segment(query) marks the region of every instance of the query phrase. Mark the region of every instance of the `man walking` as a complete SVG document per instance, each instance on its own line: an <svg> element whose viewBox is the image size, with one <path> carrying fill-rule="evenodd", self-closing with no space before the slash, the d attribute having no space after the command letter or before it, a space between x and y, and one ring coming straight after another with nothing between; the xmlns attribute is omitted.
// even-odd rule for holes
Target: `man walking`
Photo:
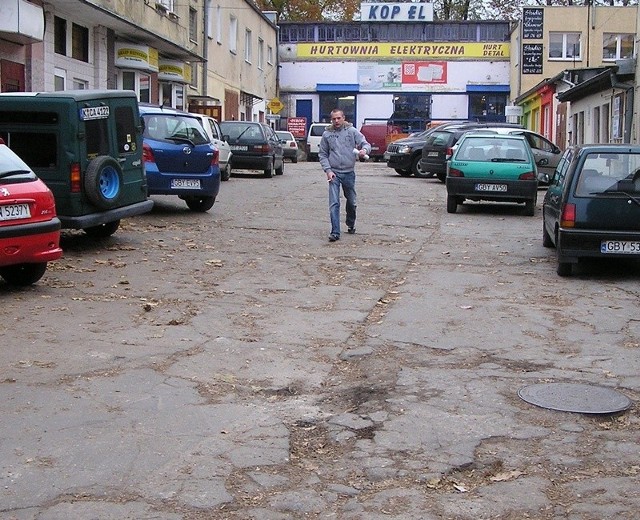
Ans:
<svg viewBox="0 0 640 520"><path fill-rule="evenodd" d="M364 136L351 123L345 122L344 113L341 109L334 109L331 113L331 124L323 133L319 147L319 161L326 175L329 186L329 210L331 225L329 241L334 242L340 239L340 189L341 185L346 199L346 225L350 234L355 234L356 210L355 171L356 159L364 157L370 153L371 147Z"/></svg>

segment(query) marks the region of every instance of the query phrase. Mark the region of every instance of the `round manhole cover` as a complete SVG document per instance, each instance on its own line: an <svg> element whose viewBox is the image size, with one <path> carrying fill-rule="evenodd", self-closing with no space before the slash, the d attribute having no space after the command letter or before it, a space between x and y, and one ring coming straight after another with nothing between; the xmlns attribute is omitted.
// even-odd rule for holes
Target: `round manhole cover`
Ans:
<svg viewBox="0 0 640 520"><path fill-rule="evenodd" d="M554 410L570 412L596 414L607 414L619 412L628 409L633 402L621 393L606 387L585 384L567 383L546 383L523 387L518 392L519 397L525 401L534 405Z"/></svg>

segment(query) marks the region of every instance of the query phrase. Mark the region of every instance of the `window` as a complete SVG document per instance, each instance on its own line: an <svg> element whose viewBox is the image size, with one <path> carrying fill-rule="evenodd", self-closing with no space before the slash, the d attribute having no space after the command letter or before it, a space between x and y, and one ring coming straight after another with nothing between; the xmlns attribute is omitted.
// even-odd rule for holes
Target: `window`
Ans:
<svg viewBox="0 0 640 520"><path fill-rule="evenodd" d="M580 33L567 33L549 32L549 59L581 60L581 50Z"/></svg>
<svg viewBox="0 0 640 520"><path fill-rule="evenodd" d="M476 120L481 122L492 121L504 122L506 120L505 113L505 106L507 103L507 94L488 93L469 94L469 104L468 115L469 119Z"/></svg>
<svg viewBox="0 0 640 520"><path fill-rule="evenodd" d="M174 0L155 0L156 7L157 6L159 6L170 12L174 12Z"/></svg>
<svg viewBox="0 0 640 520"><path fill-rule="evenodd" d="M405 94L394 96L393 103L393 112L390 119L391 123L401 126L403 133L409 133L417 131L421 131L426 128L426 124L430 118L431 98L430 94Z"/></svg>
<svg viewBox="0 0 640 520"><path fill-rule="evenodd" d="M66 89L66 71L59 68L54 68L54 91L62 91Z"/></svg>
<svg viewBox="0 0 640 520"><path fill-rule="evenodd" d="M136 118L135 118L131 107L125 106L115 108L116 133L117 143L119 153L130 153L135 151L136 137L137 133L135 125Z"/></svg>
<svg viewBox="0 0 640 520"><path fill-rule="evenodd" d="M264 65L264 42L265 41L260 38L258 40L258 68L262 70Z"/></svg>
<svg viewBox="0 0 640 520"><path fill-rule="evenodd" d="M603 38L603 60L611 60L612 61L620 59L633 58L634 54L634 34L624 34L604 33Z"/></svg>
<svg viewBox="0 0 640 520"><path fill-rule="evenodd" d="M85 62L89 62L89 30L85 27L72 23L72 58Z"/></svg>
<svg viewBox="0 0 640 520"><path fill-rule="evenodd" d="M73 89L78 90L84 90L88 89L88 82L84 80L76 78L74 78L72 83L73 85Z"/></svg>
<svg viewBox="0 0 640 520"><path fill-rule="evenodd" d="M141 72L127 71L123 71L119 80L119 88L126 90L132 90L136 92L138 96L138 100L141 102L150 102L150 76Z"/></svg>
<svg viewBox="0 0 640 520"><path fill-rule="evenodd" d="M252 61L252 34L251 30L247 29L245 32L245 61L249 63L253 62Z"/></svg>
<svg viewBox="0 0 640 520"><path fill-rule="evenodd" d="M66 20L65 20L56 16L54 18L54 50L56 54L67 55L66 38L67 31L66 26Z"/></svg>
<svg viewBox="0 0 640 520"><path fill-rule="evenodd" d="M198 38L197 29L197 11L191 7L189 10L189 39L194 42L197 42Z"/></svg>
<svg viewBox="0 0 640 520"><path fill-rule="evenodd" d="M238 20L234 15L230 16L229 39L229 49L233 54L237 53L237 40Z"/></svg>
<svg viewBox="0 0 640 520"><path fill-rule="evenodd" d="M271 65L273 64L273 49L271 45L267 46L267 63Z"/></svg>
<svg viewBox="0 0 640 520"><path fill-rule="evenodd" d="M216 11L216 42L219 44L223 43L222 42L222 10L220 6L217 6Z"/></svg>

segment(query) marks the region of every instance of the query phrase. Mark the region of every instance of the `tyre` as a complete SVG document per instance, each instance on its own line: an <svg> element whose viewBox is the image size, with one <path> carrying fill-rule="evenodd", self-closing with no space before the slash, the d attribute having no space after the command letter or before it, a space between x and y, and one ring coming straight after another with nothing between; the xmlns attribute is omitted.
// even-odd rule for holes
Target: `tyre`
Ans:
<svg viewBox="0 0 640 520"><path fill-rule="evenodd" d="M111 157L107 156L98 156L90 162L85 173L84 180L84 187L87 198L93 205L100 209L111 209L118 205L120 195L123 184L122 171L117 161Z"/></svg>
<svg viewBox="0 0 640 520"><path fill-rule="evenodd" d="M231 166L229 162L228 162L226 166L222 171L221 169L221 181L227 181L230 179L231 175Z"/></svg>
<svg viewBox="0 0 640 520"><path fill-rule="evenodd" d="M297 155L292 158L292 163L294 163L294 164L298 162L298 160Z"/></svg>
<svg viewBox="0 0 640 520"><path fill-rule="evenodd" d="M543 220L543 234L542 243L543 247L548 248L550 248L554 246L553 242L549 234L546 229L546 227Z"/></svg>
<svg viewBox="0 0 640 520"><path fill-rule="evenodd" d="M535 216L535 212L536 200L534 199L530 200L525 201L524 214L526 216Z"/></svg>
<svg viewBox="0 0 640 520"><path fill-rule="evenodd" d="M84 228L84 232L88 235L92 237L99 238L106 238L110 236L116 232L120 224L120 220L116 220L114 221L86 228Z"/></svg>
<svg viewBox="0 0 640 520"><path fill-rule="evenodd" d="M269 159L269 162L264 170L264 176L268 178L274 177L273 176L274 172L273 171L273 159Z"/></svg>
<svg viewBox="0 0 640 520"><path fill-rule="evenodd" d="M450 213L456 213L457 209L458 201L457 197L456 197L452 195L447 195L447 212Z"/></svg>
<svg viewBox="0 0 640 520"><path fill-rule="evenodd" d="M558 262L557 270L557 274L562 277L570 276L571 274L572 268L572 264L569 262Z"/></svg>
<svg viewBox="0 0 640 520"><path fill-rule="evenodd" d="M443 183L447 182L446 181L446 172L440 172L438 173L437 174L437 178Z"/></svg>
<svg viewBox="0 0 640 520"><path fill-rule="evenodd" d="M421 164L421 155L419 155L413 159L412 165L411 172L414 176L422 178L428 178L433 177L434 174L429 172L422 169Z"/></svg>
<svg viewBox="0 0 640 520"><path fill-rule="evenodd" d="M411 176L411 170L401 169L395 169L395 170L400 176L407 177Z"/></svg>
<svg viewBox="0 0 640 520"><path fill-rule="evenodd" d="M9 284L19 286L27 286L35 283L43 277L47 267L47 262L42 263L29 263L13 265L0 268L0 276Z"/></svg>
<svg viewBox="0 0 640 520"><path fill-rule="evenodd" d="M276 168L275 170L275 174L278 175L283 175L285 166L285 162L283 157L280 168Z"/></svg>
<svg viewBox="0 0 640 520"><path fill-rule="evenodd" d="M205 212L212 208L215 202L215 197L211 196L188 196L184 198L184 199L188 207L191 211L198 212Z"/></svg>

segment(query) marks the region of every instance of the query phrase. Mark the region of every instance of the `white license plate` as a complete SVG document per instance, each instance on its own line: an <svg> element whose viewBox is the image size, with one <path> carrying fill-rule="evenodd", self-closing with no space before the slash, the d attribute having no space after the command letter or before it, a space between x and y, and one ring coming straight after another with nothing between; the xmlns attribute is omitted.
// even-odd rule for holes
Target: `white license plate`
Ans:
<svg viewBox="0 0 640 520"><path fill-rule="evenodd" d="M246 151L248 150L248 146L246 145L230 145L230 149L236 151Z"/></svg>
<svg viewBox="0 0 640 520"><path fill-rule="evenodd" d="M493 184L483 183L479 183L475 185L475 191L501 192L507 192L507 185L503 184Z"/></svg>
<svg viewBox="0 0 640 520"><path fill-rule="evenodd" d="M26 204L18 204L0 205L0 220L5 221L9 220L31 218L29 205L25 203Z"/></svg>
<svg viewBox="0 0 640 520"><path fill-rule="evenodd" d="M640 241L627 241L607 240L601 242L601 253L606 254L640 254Z"/></svg>
<svg viewBox="0 0 640 520"><path fill-rule="evenodd" d="M428 152L428 157L438 157L439 153L436 151L431 151L433 152Z"/></svg>
<svg viewBox="0 0 640 520"><path fill-rule="evenodd" d="M171 189L200 189L201 185L199 179L171 179Z"/></svg>
<svg viewBox="0 0 640 520"><path fill-rule="evenodd" d="M390 154L386 152L383 155L383 159L386 161L388 161L390 157Z"/></svg>

